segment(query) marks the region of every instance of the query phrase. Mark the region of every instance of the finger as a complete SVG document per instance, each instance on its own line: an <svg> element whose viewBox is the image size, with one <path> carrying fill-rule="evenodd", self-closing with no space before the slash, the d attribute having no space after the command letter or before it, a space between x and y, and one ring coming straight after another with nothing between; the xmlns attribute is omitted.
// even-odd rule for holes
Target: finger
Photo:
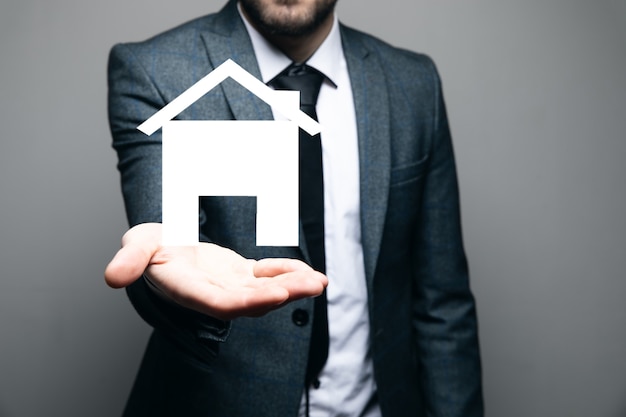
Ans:
<svg viewBox="0 0 626 417"><path fill-rule="evenodd" d="M125 287L131 284L140 277L150 261L150 257L146 255L146 252L136 247L129 246L119 250L111 261L107 266L104 274L106 283L113 288L120 288Z"/></svg>
<svg viewBox="0 0 626 417"><path fill-rule="evenodd" d="M295 271L312 271L313 269L308 265L300 260L287 258L267 258L257 261L254 266L253 272L256 277L271 277L285 273Z"/></svg>
<svg viewBox="0 0 626 417"><path fill-rule="evenodd" d="M107 266L105 270L105 280L107 284L113 288L119 288L127 286L131 284L142 275L154 254L160 247L160 224L141 224L130 229L122 238L122 247Z"/></svg>
<svg viewBox="0 0 626 417"><path fill-rule="evenodd" d="M316 296L320 295L328 284L328 280L325 275L312 269L309 265L299 260L284 258L268 258L259 260L254 266L252 271L257 278L264 277L271 277L272 284L279 285L289 291L289 298L288 302L303 298Z"/></svg>
<svg viewBox="0 0 626 417"><path fill-rule="evenodd" d="M270 280L277 285L279 285L289 293L288 303L302 298L313 297L320 295L324 290L328 284L328 278L323 274L317 271L312 270L306 271L295 271L280 275Z"/></svg>
<svg viewBox="0 0 626 417"><path fill-rule="evenodd" d="M288 302L307 297L314 297L320 295L328 284L328 278L322 273L310 269L303 271L292 271L272 277L258 277L254 280L249 282L247 285L252 288L260 289L267 288L271 286L278 286L285 289L289 294Z"/></svg>

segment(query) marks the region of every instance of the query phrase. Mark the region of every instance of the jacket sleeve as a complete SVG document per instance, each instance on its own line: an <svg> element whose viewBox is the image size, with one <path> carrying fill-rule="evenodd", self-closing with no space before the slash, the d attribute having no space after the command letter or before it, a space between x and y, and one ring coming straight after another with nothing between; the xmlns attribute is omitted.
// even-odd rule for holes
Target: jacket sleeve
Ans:
<svg viewBox="0 0 626 417"><path fill-rule="evenodd" d="M418 361L428 416L481 417L483 413L480 360L474 299L469 287L468 270L462 242L458 188L455 164L449 127L439 79L435 68L431 61L434 87L433 138L429 155L429 165L424 185L420 220L417 225L416 231L413 317L417 343Z"/></svg>
<svg viewBox="0 0 626 417"><path fill-rule="evenodd" d="M149 136L137 130L137 126L151 116L167 103L157 85L146 70L145 54L134 53L133 45L119 44L111 50L108 67L108 110L110 127L113 139L113 146L118 156L118 169L120 173L122 190L128 221L131 227L140 223L161 221L161 130ZM224 341L228 334L230 323L213 318L182 307L161 297L147 279L143 278L138 280L126 289L131 302L142 318L180 346L201 359L215 355L216 342ZM206 237L200 236L201 241L209 241Z"/></svg>

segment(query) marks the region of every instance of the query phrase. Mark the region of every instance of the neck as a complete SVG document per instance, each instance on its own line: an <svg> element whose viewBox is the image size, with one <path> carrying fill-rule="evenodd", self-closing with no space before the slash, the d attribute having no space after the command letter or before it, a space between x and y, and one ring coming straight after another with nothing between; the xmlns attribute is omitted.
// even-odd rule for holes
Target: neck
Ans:
<svg viewBox="0 0 626 417"><path fill-rule="evenodd" d="M293 61L297 63L302 63L309 59L324 41L332 29L334 21L334 14L331 13L319 27L313 32L309 34L297 37L291 36L278 35L269 33L256 25L251 19L247 19L268 41L274 45ZM243 13L248 17L244 8Z"/></svg>

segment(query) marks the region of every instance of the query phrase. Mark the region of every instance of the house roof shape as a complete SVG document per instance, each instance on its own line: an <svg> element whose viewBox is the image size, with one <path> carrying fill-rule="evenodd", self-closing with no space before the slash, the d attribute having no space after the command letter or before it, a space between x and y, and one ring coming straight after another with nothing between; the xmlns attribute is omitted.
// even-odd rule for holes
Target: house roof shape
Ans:
<svg viewBox="0 0 626 417"><path fill-rule="evenodd" d="M256 78L232 60L228 59L182 93L136 128L150 137L151 135L208 92L229 77L237 82L269 105L277 110L290 120L297 123L301 128L311 135L319 134L321 130L319 123L300 110L286 105L279 99L275 91Z"/></svg>

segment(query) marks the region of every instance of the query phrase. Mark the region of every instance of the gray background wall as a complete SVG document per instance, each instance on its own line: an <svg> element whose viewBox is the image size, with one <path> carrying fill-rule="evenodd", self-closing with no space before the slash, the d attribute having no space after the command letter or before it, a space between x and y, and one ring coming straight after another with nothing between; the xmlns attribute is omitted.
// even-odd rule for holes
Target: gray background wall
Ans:
<svg viewBox="0 0 626 417"><path fill-rule="evenodd" d="M456 148L461 184L465 238L479 310L486 402L489 417L626 416L626 279L626 196L624 184L626 169L626 0L449 0L341 0L339 14L346 23L370 31L397 45L429 53L435 59L442 74ZM101 277L105 264L118 247L125 222L106 118L105 68L108 50L114 42L142 39L188 19L220 8L221 1L193 0L168 1L129 0L89 1L67 0L1 0L0 19L0 417L61 416L114 416L120 414L149 331L135 314L121 291L107 290Z"/></svg>

